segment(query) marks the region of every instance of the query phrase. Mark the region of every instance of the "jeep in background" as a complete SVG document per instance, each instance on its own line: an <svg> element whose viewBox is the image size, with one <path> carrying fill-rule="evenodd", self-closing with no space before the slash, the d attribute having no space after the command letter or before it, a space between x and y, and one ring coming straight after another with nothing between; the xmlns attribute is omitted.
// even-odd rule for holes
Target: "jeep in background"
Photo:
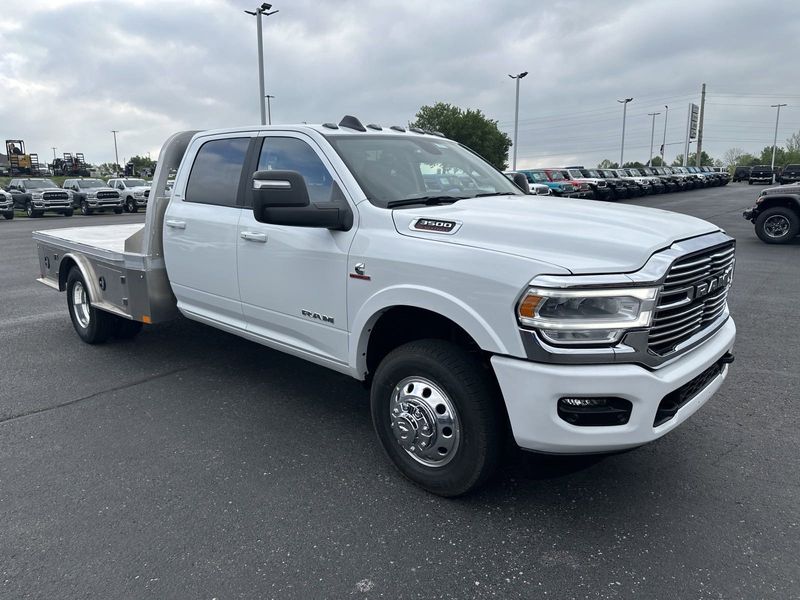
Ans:
<svg viewBox="0 0 800 600"><path fill-rule="evenodd" d="M770 184L773 183L773 171L770 166L762 165L756 165L751 168L748 180L748 184L752 185L754 183L766 183Z"/></svg>
<svg viewBox="0 0 800 600"><path fill-rule="evenodd" d="M764 242L770 244L785 244L791 242L800 232L800 184L789 184L764 189L760 193L753 207L743 212L743 217L754 223L756 235Z"/></svg>
<svg viewBox="0 0 800 600"><path fill-rule="evenodd" d="M64 180L63 189L72 191L72 203L74 208L80 208L82 214L88 216L97 211L103 212L110 209L116 214L121 214L123 210L122 200L118 191L107 186L102 180L90 178L78 178Z"/></svg>
<svg viewBox="0 0 800 600"><path fill-rule="evenodd" d="M518 173L526 177L528 184L528 189L531 194L538 195L551 195L550 188L546 183L547 179L542 175L540 176L529 171L525 172L521 171L508 171L503 173L512 181L514 181L514 176Z"/></svg>
<svg viewBox="0 0 800 600"><path fill-rule="evenodd" d="M732 177L732 181L735 182L745 181L749 180L750 175L751 167L747 166L735 166Z"/></svg>
<svg viewBox="0 0 800 600"><path fill-rule="evenodd" d="M14 218L14 207L13 198L11 194L3 190L0 190L0 213L6 220L10 220Z"/></svg>
<svg viewBox="0 0 800 600"><path fill-rule="evenodd" d="M36 178L16 178L11 180L8 190L13 197L14 206L26 211L27 216L31 218L41 217L45 212L55 212L71 218L73 213L71 193L58 187L55 183L48 179Z"/></svg>
<svg viewBox="0 0 800 600"><path fill-rule="evenodd" d="M606 178L599 170L581 168L580 171L585 178L602 180L605 184L609 192L609 200L616 200L628 198L631 195L627 185L619 179Z"/></svg>
<svg viewBox="0 0 800 600"><path fill-rule="evenodd" d="M579 190L570 182L566 181L561 174L556 174L553 179L546 173L544 169L525 169L518 172L525 174L529 179L533 178L538 183L546 184L549 187L551 195L562 197L577 197Z"/></svg>
<svg viewBox="0 0 800 600"><path fill-rule="evenodd" d="M800 164L789 164L784 167L780 175L779 179L779 183L783 184L787 184L800 182Z"/></svg>
<svg viewBox="0 0 800 600"><path fill-rule="evenodd" d="M125 212L136 213L141 208L146 208L148 201L150 186L145 180L138 178L118 178L114 179L109 179L107 183L108 187L115 189L119 192L123 202L123 208Z"/></svg>
<svg viewBox="0 0 800 600"><path fill-rule="evenodd" d="M606 180L612 180L617 183L620 184L626 188L628 192L628 197L635 197L644 195L642 188L634 181L632 179L620 177L614 169L598 169L598 171Z"/></svg>
<svg viewBox="0 0 800 600"><path fill-rule="evenodd" d="M581 196L588 197L599 200L608 200L612 199L612 194L611 190L604 179L600 177L586 177L578 166L573 168L567 168L560 170L565 177L574 182L581 185L581 191L585 192L587 187L592 196Z"/></svg>

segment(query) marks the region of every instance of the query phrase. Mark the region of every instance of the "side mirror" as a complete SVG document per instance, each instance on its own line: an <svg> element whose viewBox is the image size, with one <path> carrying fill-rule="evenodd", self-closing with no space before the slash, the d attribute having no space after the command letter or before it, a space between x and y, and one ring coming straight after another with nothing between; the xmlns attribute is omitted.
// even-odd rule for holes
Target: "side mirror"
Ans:
<svg viewBox="0 0 800 600"><path fill-rule="evenodd" d="M526 193L530 193L530 189L528 181L526 176L522 173L514 173L513 180L514 184Z"/></svg>
<svg viewBox="0 0 800 600"><path fill-rule="evenodd" d="M353 214L341 190L336 182L332 182L331 201L323 204L310 203L306 182L301 174L295 171L259 171L254 173L252 183L252 193L254 218L260 222L279 225L322 228L347 231L353 227Z"/></svg>

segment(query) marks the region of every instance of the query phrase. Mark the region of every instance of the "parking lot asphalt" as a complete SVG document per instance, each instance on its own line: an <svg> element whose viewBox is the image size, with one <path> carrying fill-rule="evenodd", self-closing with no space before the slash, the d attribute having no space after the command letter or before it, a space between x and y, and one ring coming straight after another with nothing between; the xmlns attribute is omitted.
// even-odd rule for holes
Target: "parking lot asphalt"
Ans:
<svg viewBox="0 0 800 600"><path fill-rule="evenodd" d="M91 347L82 343L71 327L64 296L33 281L39 271L30 232L42 228L143 221L142 215L0 220L0 598L219 598L718 598L723 599L800 598L800 369L800 244L766 246L739 213L751 205L758 188L733 183L726 187L638 199L632 203L692 214L712 221L737 238L738 256L730 307L738 327L737 358L721 391L686 423L657 442L630 452L606 457L561 458L513 452L495 481L467 499L447 500L427 494L401 478L384 457L371 428L367 391L355 380L187 320L149 327L135 340Z"/></svg>

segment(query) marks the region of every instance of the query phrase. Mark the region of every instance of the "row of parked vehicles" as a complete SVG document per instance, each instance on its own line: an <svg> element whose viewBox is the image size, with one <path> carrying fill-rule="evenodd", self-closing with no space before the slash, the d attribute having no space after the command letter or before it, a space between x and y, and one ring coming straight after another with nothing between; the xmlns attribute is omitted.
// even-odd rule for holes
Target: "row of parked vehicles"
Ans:
<svg viewBox="0 0 800 600"><path fill-rule="evenodd" d="M800 164L790 164L780 168L773 169L770 165L740 166L736 166L734 170L732 178L734 182L746 181L751 185L755 183L772 183L773 179L780 184L787 184L800 182Z"/></svg>
<svg viewBox="0 0 800 600"><path fill-rule="evenodd" d="M530 193L578 198L586 198L611 201L641 196L725 185L731 180L727 171L719 172L710 167L647 167L620 169L588 169L580 166L553 168L527 169L506 172L507 177L512 178L518 172L527 178Z"/></svg>
<svg viewBox="0 0 800 600"><path fill-rule="evenodd" d="M0 213L7 219L13 219L15 209L23 209L28 217L35 218L50 212L67 216L72 216L77 208L84 216L100 212L112 211L117 214L128 212L134 213L146 208L150 189L149 183L142 179L134 178L115 178L104 181L97 178L80 178L66 179L61 187L48 178L13 178L6 190L0 190Z"/></svg>

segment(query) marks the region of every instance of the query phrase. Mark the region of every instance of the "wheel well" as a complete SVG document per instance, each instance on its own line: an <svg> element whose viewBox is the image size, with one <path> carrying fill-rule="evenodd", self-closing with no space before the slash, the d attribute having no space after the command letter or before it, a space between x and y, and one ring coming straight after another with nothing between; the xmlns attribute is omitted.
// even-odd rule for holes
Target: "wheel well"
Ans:
<svg viewBox="0 0 800 600"><path fill-rule="evenodd" d="M429 310L408 306L395 306L384 311L372 327L367 347L366 365L369 374L374 374L375 370L386 355L399 346L412 341L422 339L441 339L451 341L472 351L481 352L479 345L463 328L448 318Z"/></svg>
<svg viewBox="0 0 800 600"><path fill-rule="evenodd" d="M77 263L72 257L67 257L60 262L59 269L59 277L58 279L59 291L66 291L66 284L69 273L73 267L77 267Z"/></svg>
<svg viewBox="0 0 800 600"><path fill-rule="evenodd" d="M784 197L770 198L769 198L762 203L759 208L762 212L765 210L776 207L787 207L800 216L800 202L796 199L792 197Z"/></svg>

